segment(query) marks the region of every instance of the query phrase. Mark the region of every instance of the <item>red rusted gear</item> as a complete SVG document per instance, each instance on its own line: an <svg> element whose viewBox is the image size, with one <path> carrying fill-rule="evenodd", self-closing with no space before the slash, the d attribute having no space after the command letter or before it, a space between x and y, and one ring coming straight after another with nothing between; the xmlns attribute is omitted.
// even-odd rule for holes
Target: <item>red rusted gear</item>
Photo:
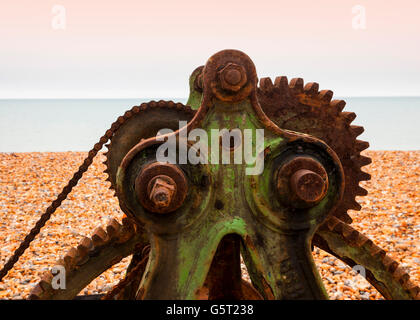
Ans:
<svg viewBox="0 0 420 320"><path fill-rule="evenodd" d="M367 196L367 191L359 186L359 181L370 180L370 175L362 171L361 168L371 163L371 159L359 154L369 146L368 142L357 140L358 136L364 131L363 127L351 125L356 116L354 112L342 112L345 105L344 100L332 100L333 92L329 90L318 91L319 87L317 83L312 82L305 85L301 78L291 79L290 84L285 76L275 78L274 85L270 78L262 78L257 89L258 99L263 110L270 119L283 129L304 133L317 137L327 143L335 152L339 158L343 167L345 175L345 186L344 195L339 205L332 214L347 223L352 223L351 219L347 212L349 209L360 210L361 206L356 202L356 196Z"/></svg>
<svg viewBox="0 0 420 320"><path fill-rule="evenodd" d="M363 266L366 272L366 279L371 284L382 294L385 299L404 300L409 299L420 300L420 287L409 279L410 277L406 270L388 255L385 250L376 245L367 237L339 219L331 215L326 221L318 230L313 239L313 244L338 258L351 267L358 265Z"/></svg>
<svg viewBox="0 0 420 320"><path fill-rule="evenodd" d="M66 290L54 290L52 286L52 275L51 270L45 272L30 294L28 299L46 299L51 300L74 299L91 281L125 257L131 254L138 255L138 260L131 263L125 277L102 299L134 299L138 285L146 266L149 246L145 232L127 218L123 218L122 225L112 218L105 228L97 228L92 237L82 239L78 246L69 250L62 259L58 260L56 264L66 267ZM335 256L352 267L356 264L362 265L366 268L368 281L387 299L420 299L420 288L410 280L407 272L382 249L374 244L370 239L340 220L330 216L314 237L314 245ZM229 280L230 270L224 275L216 265L231 262L233 257L232 251L218 250L200 295L200 299L217 299L217 294L225 294L223 282ZM238 283L236 299L263 299L251 285L242 279ZM342 249L349 246L352 255L344 254L331 248L331 242L338 241L336 248ZM239 259L239 253L236 258Z"/></svg>
<svg viewBox="0 0 420 320"><path fill-rule="evenodd" d="M88 284L102 273L119 262L125 257L135 253L147 245L146 233L137 225L132 222L129 218L124 217L121 224L114 219L110 219L105 229L100 227L96 228L92 237L84 237L77 246L70 249L63 258L58 260L56 264L64 267L66 271L66 290L56 289L52 286L53 275L50 269L41 276L40 282L34 287L29 296L29 299L61 300L74 299Z"/></svg>
<svg viewBox="0 0 420 320"><path fill-rule="evenodd" d="M121 119L124 121L112 137L110 143L106 145L109 151L105 153L106 159L104 163L107 167L105 171L108 175L107 181L111 181L111 188L115 190L117 169L121 161L130 149L143 139L146 139L156 135L159 130L164 129L171 129L175 131L179 129L179 121L189 121L193 118L195 111L181 103L175 103L171 101L162 101L153 101L146 103L142 103L131 115L128 119Z"/></svg>

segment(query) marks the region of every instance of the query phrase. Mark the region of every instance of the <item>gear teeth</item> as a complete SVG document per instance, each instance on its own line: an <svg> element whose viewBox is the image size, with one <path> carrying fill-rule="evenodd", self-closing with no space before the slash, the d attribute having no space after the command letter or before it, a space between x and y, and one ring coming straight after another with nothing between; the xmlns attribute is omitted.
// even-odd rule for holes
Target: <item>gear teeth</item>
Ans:
<svg viewBox="0 0 420 320"><path fill-rule="evenodd" d="M376 245L367 237L335 217L333 216L327 218L327 219L323 225L323 228L327 227L328 230L336 233L342 236L347 243L352 247L362 247L370 253L372 257L379 259L386 271L390 273L394 279L400 283L402 287L413 299L418 300L420 297L420 289L417 285L410 281L410 277L404 268L400 267L398 263L386 254L386 251Z"/></svg>
<svg viewBox="0 0 420 320"><path fill-rule="evenodd" d="M362 167L368 165L372 163L372 159L369 157L364 156L360 155L360 156L356 158L356 160L360 167Z"/></svg>
<svg viewBox="0 0 420 320"><path fill-rule="evenodd" d="M107 248L112 248L116 243L110 243L110 239L117 239L119 244L132 239L136 232L136 228L131 221L127 218L124 219L124 227L116 221L117 220L110 218L106 227L108 233L99 227L95 229L92 239L85 236L80 242L76 249L72 248L68 251L63 259L59 259L54 265L64 266L67 275L70 277L71 273L78 270L80 266L88 262L92 257L96 257L101 251L99 251L106 247L98 248L106 244L111 245ZM39 283L32 290L29 296L29 299L51 299L54 295L55 290L53 289L51 284L53 277L51 269L43 274ZM114 259L110 260L112 264L116 263L123 258L118 252ZM119 231L124 228L127 230L121 232ZM127 236L129 232L131 234Z"/></svg>
<svg viewBox="0 0 420 320"><path fill-rule="evenodd" d="M349 124L354 121L355 117L356 119L356 114L353 112L342 112L342 117L344 118L345 122Z"/></svg>
<svg viewBox="0 0 420 320"><path fill-rule="evenodd" d="M117 239L120 233L121 228L122 226L113 218L109 220L107 225L106 227L106 231L110 239L113 240Z"/></svg>
<svg viewBox="0 0 420 320"><path fill-rule="evenodd" d="M405 289L409 291L412 297L419 297L420 289L419 287L410 280L408 280L405 284ZM418 298L417 299L418 301Z"/></svg>
<svg viewBox="0 0 420 320"><path fill-rule="evenodd" d="M340 222L341 221L337 218L333 216L329 217L326 221L326 225L329 230L332 231L335 229L336 225L338 225Z"/></svg>
<svg viewBox="0 0 420 320"><path fill-rule="evenodd" d="M339 220L337 224L336 223L332 231L336 232L340 234L344 233L343 232L343 226L344 224L338 219Z"/></svg>
<svg viewBox="0 0 420 320"><path fill-rule="evenodd" d="M124 123L125 121L124 116L119 116L117 119L117 121L120 125Z"/></svg>
<svg viewBox="0 0 420 320"><path fill-rule="evenodd" d="M357 189L356 190L355 192L357 196L364 196L368 195L368 191L365 189L359 186L355 188Z"/></svg>
<svg viewBox="0 0 420 320"><path fill-rule="evenodd" d="M358 126L352 125L350 127L352 132L354 136L355 137L356 137L360 135L364 132L364 128L362 126Z"/></svg>
<svg viewBox="0 0 420 320"><path fill-rule="evenodd" d="M51 284L53 276L50 270L49 270L45 272L44 273L41 277L41 279L39 283L39 285L42 289L44 291L50 290L51 288Z"/></svg>
<svg viewBox="0 0 420 320"><path fill-rule="evenodd" d="M359 181L367 181L371 180L371 175L365 172L361 171L358 173L358 177Z"/></svg>
<svg viewBox="0 0 420 320"><path fill-rule="evenodd" d="M72 247L66 254L63 259L65 263L65 265L69 267L71 270L75 266L77 262L76 263L76 258L78 253L76 249Z"/></svg>
<svg viewBox="0 0 420 320"><path fill-rule="evenodd" d="M96 228L92 237L92 240L94 248L97 248L104 245L107 242L108 238L107 234L101 227L97 227L99 228Z"/></svg>
<svg viewBox="0 0 420 320"><path fill-rule="evenodd" d="M319 99L323 101L325 103L329 103L331 100L333 96L333 91L329 90L321 90L319 94Z"/></svg>
<svg viewBox="0 0 420 320"><path fill-rule="evenodd" d="M348 225L344 223L342 223L342 234L347 242L352 243L356 243L356 242L358 238L359 232L352 228Z"/></svg>
<svg viewBox="0 0 420 320"><path fill-rule="evenodd" d="M364 141L360 140L356 140L355 145L355 150L358 152L360 152L369 148L369 142Z"/></svg>
<svg viewBox="0 0 420 320"><path fill-rule="evenodd" d="M122 136L118 136L118 133L122 126L123 126L134 116L138 116L142 112L150 110L155 108L164 109L171 109L169 108L180 110L186 116L190 115L192 119L196 111L189 106L184 105L181 103L174 103L173 101L169 101L159 100L158 102L154 101L151 101L147 103L141 103L140 106L135 106L130 110L125 113L123 117L119 117L116 122L112 125L111 129L107 130L106 134L111 140L106 146L108 150L107 153L104 154L106 158L104 162L106 169L105 173L108 173L108 180L111 184L109 189L115 192L116 186L115 178L117 169L113 162L111 163L109 156L113 155L115 151L112 147L112 143L117 143L114 141ZM117 150L117 153L121 152L121 150ZM111 195L116 196L116 194L114 193ZM124 121L120 120L123 118ZM141 122L141 116L140 119Z"/></svg>
<svg viewBox="0 0 420 320"><path fill-rule="evenodd" d="M124 117L126 120L130 118L133 114L134 113L130 110L128 110L124 113Z"/></svg>
<svg viewBox="0 0 420 320"><path fill-rule="evenodd" d="M357 211L360 211L362 207L361 206L356 200L353 200L349 205L350 209Z"/></svg>
<svg viewBox="0 0 420 320"><path fill-rule="evenodd" d="M39 300L42 295L44 291L40 285L38 283L32 290L28 298L30 300Z"/></svg>
<svg viewBox="0 0 420 320"><path fill-rule="evenodd" d="M304 92L308 95L313 96L317 94L318 94L319 86L319 84L315 82L308 82L304 87Z"/></svg>
<svg viewBox="0 0 420 320"><path fill-rule="evenodd" d="M383 249L372 243L370 250L371 255L374 257L379 257L380 261L381 260L382 262L386 255L386 251Z"/></svg>
<svg viewBox="0 0 420 320"><path fill-rule="evenodd" d="M387 255L386 255L383 260L383 263L388 271L392 273L394 273L397 268L399 265L399 263L394 260Z"/></svg>
<svg viewBox="0 0 420 320"><path fill-rule="evenodd" d="M259 83L260 89L266 92L271 92L273 90L274 86L272 81L271 78L267 77L263 78L261 78Z"/></svg>
<svg viewBox="0 0 420 320"><path fill-rule="evenodd" d="M81 241L77 247L77 257L76 262L78 266L82 265L88 261L89 257L89 253L93 248L93 243L91 239L86 237L84 237Z"/></svg>
<svg viewBox="0 0 420 320"><path fill-rule="evenodd" d="M330 104L331 108L338 114L341 113L344 108L346 104L347 103L343 100L332 100Z"/></svg>
<svg viewBox="0 0 420 320"><path fill-rule="evenodd" d="M403 285L404 284L408 281L410 277L409 276L406 272L403 267L398 266L394 272L392 274L395 279L401 284Z"/></svg>
<svg viewBox="0 0 420 320"><path fill-rule="evenodd" d="M346 223L349 224L351 224L353 221L351 217L349 216L347 212L340 212L342 213L335 212L334 214L341 220Z"/></svg>
<svg viewBox="0 0 420 320"><path fill-rule="evenodd" d="M134 225L131 220L127 217L123 217L122 222L122 226L120 234L120 236L117 242L119 243L128 241L135 233L136 231Z"/></svg>
<svg viewBox="0 0 420 320"><path fill-rule="evenodd" d="M290 80L289 88L294 90L295 91L302 92L303 90L303 86L304 82L302 78L294 78Z"/></svg>
<svg viewBox="0 0 420 320"><path fill-rule="evenodd" d="M367 237L359 232L358 231L358 236L355 242L355 246L360 247L366 245L371 246L373 244L372 240L371 240Z"/></svg>
<svg viewBox="0 0 420 320"><path fill-rule="evenodd" d="M275 78L274 85L277 88L281 90L279 91L287 91L288 89L288 78L285 76L280 76Z"/></svg>
<svg viewBox="0 0 420 320"><path fill-rule="evenodd" d="M81 241L78 247L78 248L80 247L84 249L82 250L87 250L87 252L93 248L93 243L91 239L87 237L84 237Z"/></svg>
<svg viewBox="0 0 420 320"><path fill-rule="evenodd" d="M64 267L64 268L66 271L66 273L70 271L71 269L72 271L72 266L67 260L67 264L66 261L62 258L61 258L56 261L55 266L60 266Z"/></svg>

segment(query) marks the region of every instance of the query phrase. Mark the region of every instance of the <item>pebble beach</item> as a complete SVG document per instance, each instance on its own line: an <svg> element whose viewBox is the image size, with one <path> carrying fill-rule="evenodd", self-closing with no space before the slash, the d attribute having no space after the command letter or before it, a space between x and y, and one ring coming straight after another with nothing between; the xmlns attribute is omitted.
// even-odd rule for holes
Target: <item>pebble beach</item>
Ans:
<svg viewBox="0 0 420 320"><path fill-rule="evenodd" d="M372 158L372 164L363 169L372 175L372 181L363 182L362 186L369 191L369 195L358 199L362 207L361 211L349 211L354 221L352 226L366 235L385 250L408 271L414 283L420 284L420 151L368 151L364 154ZM96 227L105 225L109 217L121 221L123 214L113 193L109 188L110 183L105 181L106 176L103 172L105 165L101 162L106 158L100 154L61 206L54 214L15 266L0 284L0 299L25 299L44 271L50 269L72 246L76 246L82 237L91 235ZM87 153L83 152L57 152L55 153L0 153L0 267L4 264L50 203L67 183L84 159ZM355 273L341 261L315 247L314 258L331 299L372 300L383 299L380 293L363 278ZM107 292L124 276L130 257L127 257L93 281L81 294L94 294ZM244 265L244 278L248 278Z"/></svg>

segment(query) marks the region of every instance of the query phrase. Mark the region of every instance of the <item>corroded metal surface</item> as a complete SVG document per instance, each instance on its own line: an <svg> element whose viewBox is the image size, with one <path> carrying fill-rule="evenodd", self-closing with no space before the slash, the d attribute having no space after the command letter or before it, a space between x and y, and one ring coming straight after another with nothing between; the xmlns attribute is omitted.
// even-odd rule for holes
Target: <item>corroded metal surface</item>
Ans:
<svg viewBox="0 0 420 320"><path fill-rule="evenodd" d="M234 50L226 50L213 55L204 66L198 68L191 74L188 107L170 102L151 102L134 108L118 119L89 155L90 160L108 139L112 138L106 162L108 175L123 210L130 219L123 219L123 226L111 220L105 230L98 228L92 238L85 238L79 246L73 249L58 263L67 267L70 290L52 290L50 273L45 276L31 294L34 299L72 299L95 277L127 255L134 254L126 277L108 294L106 298L133 299L326 299L327 295L312 258L311 245L316 245L352 266L356 264L366 267L368 280L388 299L420 299L420 288L410 281L407 273L380 248L348 225L351 220L347 214L347 209L360 209L354 197L367 194L358 184L370 178L360 169L371 161L359 153L368 147L368 143L355 139L364 129L350 124L356 118L354 113L342 112L345 102L332 100L332 92L328 90L319 91L316 83L303 84L303 80L299 78L288 81L286 77L278 77L273 84L269 78L262 78L258 88L255 66L246 54ZM163 164L156 161L156 150L166 139L175 138L178 144L190 132L198 127L209 133L215 128L264 130L264 147L259 154L265 163L260 175L246 175L249 164ZM244 259L253 284L248 284L241 280L240 253ZM177 130L158 140L154 136L162 127ZM178 130L178 120L186 120L188 124ZM232 155L239 146L231 144L229 151ZM188 142L187 150L196 152L195 146ZM221 147L208 144L208 150Z"/></svg>
<svg viewBox="0 0 420 320"><path fill-rule="evenodd" d="M367 191L359 186L359 181L370 180L370 175L362 171L361 168L371 163L371 159L360 153L369 147L369 143L356 138L364 131L363 127L350 124L357 116L352 112L342 112L346 104L344 100L332 100L333 94L331 90L319 90L319 85L314 82L310 82L305 85L303 79L297 77L289 81L286 76L276 77L274 84L270 78L261 78L257 91L258 99L265 113L280 127L284 129L305 133L320 139L329 145L337 155L342 165L345 176L345 185L344 196L335 210L333 214L347 223L351 223L351 217L346 213L349 209L360 210L360 206L356 200L356 196L362 196L367 195Z"/></svg>
<svg viewBox="0 0 420 320"><path fill-rule="evenodd" d="M152 212L161 213L166 213L174 211L180 207L185 199L188 191L188 184L185 176L182 170L177 165L156 162L152 162L144 166L136 178L135 183L135 191L139 200L143 207Z"/></svg>
<svg viewBox="0 0 420 320"><path fill-rule="evenodd" d="M147 239L142 231L126 217L122 225L111 219L105 229L97 228L91 238L86 237L82 239L78 246L69 250L62 260L57 261L57 265L64 266L66 271L66 289L54 289L52 285L53 273L50 271L45 272L37 286L35 286L28 299L66 300L72 299L85 287L93 280L103 272L109 268L134 252L139 246L141 247L147 244Z"/></svg>
<svg viewBox="0 0 420 320"><path fill-rule="evenodd" d="M140 286L138 298L147 299L196 299L204 284L220 240L232 233L245 240L240 242L253 284L263 298L287 299L296 298L305 299L326 297L325 290L315 268L310 251L310 240L317 227L326 217L340 199L344 182L340 163L334 152L323 142L310 136L281 130L263 112L256 96L256 72L252 61L242 52L229 50L217 54L210 58L203 71L203 95L200 108L193 119L185 127L170 135L179 140L182 133L198 127L209 131L214 128L264 129L264 170L260 176L245 175L246 166L204 164L199 167L187 164L181 168L189 179L189 193L183 205L164 219L150 213L137 200L130 188L141 170L155 157L155 150L162 142L152 137L140 142L130 150L121 162L117 175L117 194L125 212L142 225L152 234L150 259L147 270ZM282 204L274 194L275 174L287 161L290 157L297 153L315 159L324 169L328 176L328 191L321 201L310 208L290 209ZM236 287L232 285L230 292L232 298L240 290L239 281L235 281ZM203 187L202 182L204 175L209 182ZM225 268L220 260L220 271ZM234 249L227 247L225 254ZM239 88L231 86L235 81ZM225 272L215 273L222 277Z"/></svg>
<svg viewBox="0 0 420 320"><path fill-rule="evenodd" d="M335 256L340 259L351 267L356 265L363 266L366 271L366 279L383 295L385 299L393 299L397 300L408 299L420 300L420 288L410 280L409 274L381 248L374 244L370 239L340 220L334 217L330 217L322 227L318 231L314 238L314 244L325 251Z"/></svg>
<svg viewBox="0 0 420 320"><path fill-rule="evenodd" d="M313 158L309 157L296 156L290 159L280 168L276 174L276 185L278 194L282 203L297 208L310 207L320 202L325 197L328 187L328 175L323 166Z"/></svg>
<svg viewBox="0 0 420 320"><path fill-rule="evenodd" d="M142 139L145 139L156 136L159 130L166 129L177 130L179 127L179 121L190 121L196 112L180 103L175 103L171 101L152 101L148 103L143 103L139 106L133 108L129 118L120 120L124 123L113 135L109 144L105 146L109 149L107 150L105 163L107 168L105 172L108 174L108 179L111 183L111 188L115 189L117 169L121 161L127 152Z"/></svg>

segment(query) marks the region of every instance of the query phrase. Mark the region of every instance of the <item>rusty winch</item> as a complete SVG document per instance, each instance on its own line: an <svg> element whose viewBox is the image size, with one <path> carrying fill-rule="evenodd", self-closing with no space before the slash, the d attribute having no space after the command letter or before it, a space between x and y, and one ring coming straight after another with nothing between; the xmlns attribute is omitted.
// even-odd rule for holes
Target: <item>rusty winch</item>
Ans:
<svg viewBox="0 0 420 320"><path fill-rule="evenodd" d="M126 256L133 255L125 277L104 298L125 299L324 299L328 297L312 257L312 247L316 246L337 257L352 267L356 265L365 267L367 280L387 299L418 299L420 289L410 281L407 273L378 246L350 226L352 221L347 211L361 209L355 198L368 193L358 183L371 177L360 169L372 161L359 153L368 147L368 142L356 140L364 128L351 125L356 116L351 112L342 112L346 102L332 99L333 93L329 90L320 91L317 83L305 83L299 78L288 81L287 77L261 78L258 84L255 66L247 54L234 50L226 50L213 55L204 66L196 69L190 77L190 94L187 105L170 101L154 101L136 106L117 119L90 152L86 160L1 272L1 278L5 275L91 164L93 158L106 142L110 140L105 162L109 179L126 217L121 224L112 219L105 229L98 228L91 238L86 238L57 262L66 270L66 290L52 287L52 274L48 271L32 292L30 299L72 299L96 277ZM252 283L244 281L241 276L241 256L247 268Z"/></svg>

